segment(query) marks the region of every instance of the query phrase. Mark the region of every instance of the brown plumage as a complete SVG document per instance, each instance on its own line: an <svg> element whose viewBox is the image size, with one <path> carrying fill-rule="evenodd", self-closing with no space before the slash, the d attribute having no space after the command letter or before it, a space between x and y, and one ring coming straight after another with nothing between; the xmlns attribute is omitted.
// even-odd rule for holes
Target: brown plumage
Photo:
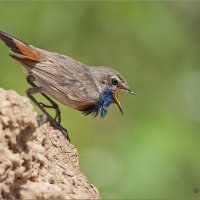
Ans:
<svg viewBox="0 0 200 200"><path fill-rule="evenodd" d="M36 48L25 43L20 40L13 37L6 33L1 31L0 33L0 37L10 49L14 54L9 55L19 62L27 69L28 73L34 76L40 85L42 85L42 92L49 94L64 104L79 110L83 109L88 106L95 103L99 96L97 88L91 75L91 73L87 66L67 56L49 52ZM86 84L89 87L85 87Z"/></svg>
<svg viewBox="0 0 200 200"><path fill-rule="evenodd" d="M50 119L50 117L44 108L51 107L40 103L33 97L33 94L40 92L52 105L52 106L56 111L59 116L58 124L60 121L60 111L56 103L46 95L49 95L66 105L75 109L83 111L85 115L90 114L96 116L100 114L102 118L106 116L108 106L112 103L116 103L122 112L122 110L118 98L118 91L123 90L136 95L128 86L124 78L116 71L114 69L102 66L94 67L90 67L67 56L56 53L49 52L35 47L24 42L14 37L3 31L0 31L0 38L11 51L12 52L11 57L23 65L26 69L28 73L28 81L33 87L27 90L27 94ZM32 82L37 81L37 84Z"/></svg>

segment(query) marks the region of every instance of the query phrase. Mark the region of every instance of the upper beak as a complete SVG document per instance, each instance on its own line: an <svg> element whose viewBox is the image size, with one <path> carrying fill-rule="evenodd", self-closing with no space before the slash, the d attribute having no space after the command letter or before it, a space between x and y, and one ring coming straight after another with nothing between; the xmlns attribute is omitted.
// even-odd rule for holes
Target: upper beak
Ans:
<svg viewBox="0 0 200 200"><path fill-rule="evenodd" d="M136 96L140 96L138 94L133 91L129 89L128 91L131 95L132 94Z"/></svg>

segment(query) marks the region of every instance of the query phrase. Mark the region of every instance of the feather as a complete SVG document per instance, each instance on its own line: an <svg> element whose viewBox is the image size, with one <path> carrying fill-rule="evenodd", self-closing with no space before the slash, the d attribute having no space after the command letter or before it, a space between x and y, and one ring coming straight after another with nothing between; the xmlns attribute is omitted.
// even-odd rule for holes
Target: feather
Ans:
<svg viewBox="0 0 200 200"><path fill-rule="evenodd" d="M72 62L72 59L66 59L63 63L60 59L57 54L51 55L51 62L47 59L35 65L31 72L36 79L45 83L45 87L51 87L50 91L54 89L62 95L66 97L66 101L73 101L75 105L74 107L79 110L80 107L86 107L97 102L99 98L99 93L92 77L89 70L84 64L80 65L80 63L76 62Z"/></svg>
<svg viewBox="0 0 200 200"><path fill-rule="evenodd" d="M11 57L16 60L24 66L25 68L30 69L34 67L37 63L37 61L35 61L26 57L21 57L14 55L10 54L10 58Z"/></svg>
<svg viewBox="0 0 200 200"><path fill-rule="evenodd" d="M82 110L79 110L83 112L82 113L86 116L91 114L94 118L95 117L97 116L99 112L99 107L97 103L97 105L93 104L95 105L90 105L90 106Z"/></svg>
<svg viewBox="0 0 200 200"><path fill-rule="evenodd" d="M108 88L103 91L103 94L100 101L96 104L91 105L88 107L82 110L81 110L84 115L87 116L85 115L90 115L90 113L93 117L97 117L99 113L100 114L102 119L103 118L106 116L107 112L107 108L110 104L115 103L114 97L114 93L110 88L109 90Z"/></svg>
<svg viewBox="0 0 200 200"><path fill-rule="evenodd" d="M37 49L30 46L30 45L22 41L21 40L14 37L5 32L0 30L0 39L5 43L7 47L9 47L12 52L16 54L15 58L14 56L13 58L16 59L16 56L20 55L22 55L32 60L39 62L40 60L40 55L39 51L35 50ZM18 57L21 58L20 56Z"/></svg>

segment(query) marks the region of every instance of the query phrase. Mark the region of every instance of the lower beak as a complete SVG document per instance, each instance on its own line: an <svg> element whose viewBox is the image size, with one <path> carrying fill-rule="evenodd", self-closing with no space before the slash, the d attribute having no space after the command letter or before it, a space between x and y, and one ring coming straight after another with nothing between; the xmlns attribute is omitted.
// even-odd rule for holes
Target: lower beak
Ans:
<svg viewBox="0 0 200 200"><path fill-rule="evenodd" d="M119 90L116 90L114 93L115 102L118 106L119 109L123 116L123 111L120 103L118 99L118 96Z"/></svg>

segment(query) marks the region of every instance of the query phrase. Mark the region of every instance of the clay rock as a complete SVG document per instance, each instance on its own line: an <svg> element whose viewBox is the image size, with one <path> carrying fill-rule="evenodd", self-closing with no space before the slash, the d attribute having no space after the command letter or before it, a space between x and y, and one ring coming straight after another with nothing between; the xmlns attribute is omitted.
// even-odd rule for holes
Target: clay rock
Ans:
<svg viewBox="0 0 200 200"><path fill-rule="evenodd" d="M78 154L76 148L66 140L62 133L52 127L47 123L39 126L36 120L36 113L28 98L19 96L15 91L7 91L3 89L0 89L0 199L100 199L99 192L93 185L89 184L87 178L80 172L79 167Z"/></svg>

